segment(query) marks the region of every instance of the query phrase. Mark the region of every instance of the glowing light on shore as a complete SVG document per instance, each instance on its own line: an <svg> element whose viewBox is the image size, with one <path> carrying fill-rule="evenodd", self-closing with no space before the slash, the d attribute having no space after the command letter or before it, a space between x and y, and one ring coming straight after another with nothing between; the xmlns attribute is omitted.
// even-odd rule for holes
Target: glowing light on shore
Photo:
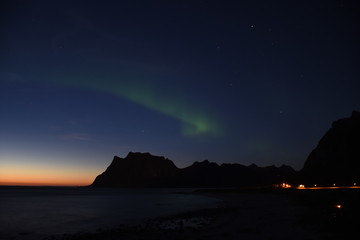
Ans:
<svg viewBox="0 0 360 240"><path fill-rule="evenodd" d="M314 190L315 189L359 189L360 187L360 186L356 186L351 185L347 186L326 186L320 187L316 186L310 187L301 187L299 186L294 188L297 189L301 189L305 190L310 189Z"/></svg>
<svg viewBox="0 0 360 240"><path fill-rule="evenodd" d="M342 207L343 206L339 204L335 206L336 208L341 209Z"/></svg>
<svg viewBox="0 0 360 240"><path fill-rule="evenodd" d="M280 186L282 188L291 188L292 186L290 184L286 183L281 183Z"/></svg>
<svg viewBox="0 0 360 240"><path fill-rule="evenodd" d="M297 187L300 188L305 188L305 185L301 184Z"/></svg>

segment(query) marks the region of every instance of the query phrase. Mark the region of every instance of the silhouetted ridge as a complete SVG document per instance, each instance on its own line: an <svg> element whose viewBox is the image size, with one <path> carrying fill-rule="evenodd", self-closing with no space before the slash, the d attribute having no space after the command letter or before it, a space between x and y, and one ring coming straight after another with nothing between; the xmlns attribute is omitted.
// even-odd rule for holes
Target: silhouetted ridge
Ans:
<svg viewBox="0 0 360 240"><path fill-rule="evenodd" d="M274 166L268 167L259 167L254 164L247 167L240 164L226 164L218 165L218 164L207 160L200 162L194 162L191 166L181 169L177 168L172 161L163 157L155 156L148 153L134 153L130 152L125 158L115 156L112 162L105 172L99 175L95 180L91 186L96 187L230 187L247 186L268 185L287 180L296 173L291 167L283 166L279 168Z"/></svg>
<svg viewBox="0 0 360 240"><path fill-rule="evenodd" d="M321 139L316 147L310 154L305 163L301 173L303 177L307 182L316 183L335 183L348 185L353 182L358 182L360 179L360 112L354 111L350 117L341 119L333 122L332 126Z"/></svg>
<svg viewBox="0 0 360 240"><path fill-rule="evenodd" d="M177 175L179 169L175 166L173 162L163 157L155 156L148 153L134 153L130 152L125 159L115 156L112 162L105 172L97 177L91 186L123 187L137 187L160 186L167 186L166 178Z"/></svg>

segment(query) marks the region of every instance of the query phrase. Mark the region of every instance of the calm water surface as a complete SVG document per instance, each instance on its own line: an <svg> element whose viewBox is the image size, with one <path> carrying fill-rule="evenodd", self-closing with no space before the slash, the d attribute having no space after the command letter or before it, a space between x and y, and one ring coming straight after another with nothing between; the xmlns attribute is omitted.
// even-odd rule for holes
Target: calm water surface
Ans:
<svg viewBox="0 0 360 240"><path fill-rule="evenodd" d="M181 192L190 192L190 189L105 189L58 187L0 187L0 239L40 239L49 235L71 233L75 233L81 231L94 231L101 227L112 227L120 224L135 223L144 219L159 216L167 215L199 208L216 206L219 200L202 196L178 193Z"/></svg>

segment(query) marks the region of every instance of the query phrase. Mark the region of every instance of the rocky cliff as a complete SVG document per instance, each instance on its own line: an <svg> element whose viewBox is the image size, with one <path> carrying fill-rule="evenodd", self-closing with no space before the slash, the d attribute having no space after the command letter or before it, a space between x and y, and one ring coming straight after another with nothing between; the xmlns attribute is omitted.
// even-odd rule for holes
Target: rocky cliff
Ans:
<svg viewBox="0 0 360 240"><path fill-rule="evenodd" d="M302 177L306 179L307 182L316 183L325 183L323 184L335 183L348 185L354 182L359 182L360 178L360 112L353 111L351 117L338 120L333 122L332 126L321 139L316 147L310 154L307 159L301 172Z"/></svg>

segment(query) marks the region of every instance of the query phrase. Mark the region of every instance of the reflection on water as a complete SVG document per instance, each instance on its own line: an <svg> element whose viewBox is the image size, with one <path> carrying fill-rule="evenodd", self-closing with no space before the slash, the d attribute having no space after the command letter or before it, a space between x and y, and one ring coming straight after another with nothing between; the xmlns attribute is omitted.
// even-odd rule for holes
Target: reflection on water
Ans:
<svg viewBox="0 0 360 240"><path fill-rule="evenodd" d="M57 234L72 233L82 231L94 231L100 227L109 227L125 223L133 223L142 219L205 207L213 206L217 203L216 199L201 196L186 194L177 194L173 192L183 192L183 189L138 189L134 190L108 189L74 188L26 187L0 187L0 238L33 239L52 234Z"/></svg>

